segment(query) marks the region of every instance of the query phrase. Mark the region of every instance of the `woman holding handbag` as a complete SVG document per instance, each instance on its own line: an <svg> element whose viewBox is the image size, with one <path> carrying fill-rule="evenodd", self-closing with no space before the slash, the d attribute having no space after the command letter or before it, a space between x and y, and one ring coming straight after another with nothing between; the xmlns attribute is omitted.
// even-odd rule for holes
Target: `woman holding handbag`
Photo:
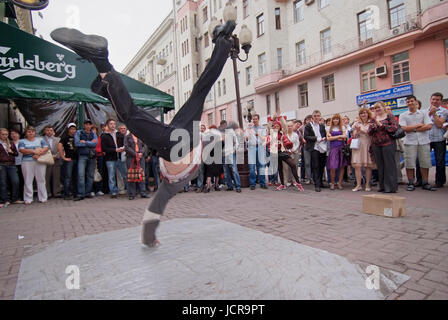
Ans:
<svg viewBox="0 0 448 320"><path fill-rule="evenodd" d="M24 178L24 200L27 205L31 204L33 200L33 181L35 178L38 190L38 198L41 203L47 202L46 179L45 180L46 168L46 163L42 163L38 161L39 157L45 156L49 148L44 140L36 136L36 129L29 125L25 130L25 139L21 139L19 143L19 152L23 153L22 164L22 171Z"/></svg>
<svg viewBox="0 0 448 320"><path fill-rule="evenodd" d="M371 191L370 185L370 181L372 174L372 169L377 168L370 152L371 138L368 133L370 123L373 116L371 111L366 108L360 108L358 113L359 117L357 121L353 124L352 141L350 146L352 150L352 156L351 163L353 168L355 168L356 181L357 185L352 191L356 192L362 190L362 168L365 168L366 173L365 174L366 182L365 187L365 191Z"/></svg>
<svg viewBox="0 0 448 320"><path fill-rule="evenodd" d="M147 151L147 146L139 139L131 133L130 133L125 136L124 142L124 146L126 154L126 162L128 174L127 178L128 184L128 192L129 200L135 199L137 186L139 187L140 194L142 198L148 198L145 189L145 160L144 156Z"/></svg>

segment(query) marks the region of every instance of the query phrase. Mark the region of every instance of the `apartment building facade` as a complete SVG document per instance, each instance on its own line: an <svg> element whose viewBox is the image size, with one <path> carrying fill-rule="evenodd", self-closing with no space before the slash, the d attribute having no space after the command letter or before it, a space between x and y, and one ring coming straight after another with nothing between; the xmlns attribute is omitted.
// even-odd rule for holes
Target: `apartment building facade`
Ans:
<svg viewBox="0 0 448 320"><path fill-rule="evenodd" d="M431 92L439 91L448 95L448 1L444 0L238 0L233 2L238 12L236 35L244 23L252 32L254 38L247 62L238 62L238 70L242 107L253 105L263 124L277 105L288 119L302 119L316 109L320 110L324 117L339 113L354 118L364 99L370 104L382 100L393 107L395 115L403 111L405 95L413 93L427 108ZM175 91L176 111L188 97L194 84L211 55L212 45L208 27L212 16L221 21L225 0L173 0L173 31L170 35L177 50L174 67L177 72ZM202 122L207 125L218 124L222 119L237 120L233 66L230 59L210 93L205 104Z"/></svg>

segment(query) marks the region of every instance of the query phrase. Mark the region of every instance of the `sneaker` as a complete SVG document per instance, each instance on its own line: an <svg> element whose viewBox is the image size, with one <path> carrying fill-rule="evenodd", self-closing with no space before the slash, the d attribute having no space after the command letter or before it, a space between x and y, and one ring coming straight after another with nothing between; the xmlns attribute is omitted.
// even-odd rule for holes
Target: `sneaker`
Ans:
<svg viewBox="0 0 448 320"><path fill-rule="evenodd" d="M141 194L141 198L148 198L150 197L146 194Z"/></svg>
<svg viewBox="0 0 448 320"><path fill-rule="evenodd" d="M250 187L251 190L255 190L257 188L254 186L250 186Z"/></svg>
<svg viewBox="0 0 448 320"><path fill-rule="evenodd" d="M278 188L280 186L282 186L278 183L274 183L274 186Z"/></svg>
<svg viewBox="0 0 448 320"><path fill-rule="evenodd" d="M414 191L415 189L415 188L414 184L408 184L408 186L406 190L409 191Z"/></svg>
<svg viewBox="0 0 448 320"><path fill-rule="evenodd" d="M126 195L127 192L124 190L120 191L117 193L120 195Z"/></svg>
<svg viewBox="0 0 448 320"><path fill-rule="evenodd" d="M213 31L212 36L213 37L212 42L215 43L217 38L221 35L225 38L229 38L231 35L236 26L236 25L235 21L231 21L229 20L223 25L217 25Z"/></svg>
<svg viewBox="0 0 448 320"><path fill-rule="evenodd" d="M428 183L427 183L423 185L422 188L423 189L429 191L437 191L437 188L435 188Z"/></svg>
<svg viewBox="0 0 448 320"><path fill-rule="evenodd" d="M77 54L83 58L91 62L95 62L92 60L101 60L108 59L108 49L107 51L108 44L107 40L103 37L95 35L86 35L79 31L75 29L63 28L59 28L53 31L52 31L50 35L52 39L61 44L71 49Z"/></svg>
<svg viewBox="0 0 448 320"><path fill-rule="evenodd" d="M236 191L237 193L241 193L241 189L239 188L237 188Z"/></svg>
<svg viewBox="0 0 448 320"><path fill-rule="evenodd" d="M285 190L288 188L284 185L280 185L275 189L279 191Z"/></svg>
<svg viewBox="0 0 448 320"><path fill-rule="evenodd" d="M297 186L297 188L300 192L304 192L304 188L303 188L302 184L300 184L296 182L293 183L296 188Z"/></svg>
<svg viewBox="0 0 448 320"><path fill-rule="evenodd" d="M24 204L24 201L20 200L17 200L17 201L10 203L13 204Z"/></svg>
<svg viewBox="0 0 448 320"><path fill-rule="evenodd" d="M105 194L101 191L99 191L95 194L98 196L102 196Z"/></svg>
<svg viewBox="0 0 448 320"><path fill-rule="evenodd" d="M261 188L263 189L267 189L269 188L265 185L262 185Z"/></svg>
<svg viewBox="0 0 448 320"><path fill-rule="evenodd" d="M268 185L270 188L272 185L272 183L269 182Z"/></svg>
<svg viewBox="0 0 448 320"><path fill-rule="evenodd" d="M117 198L117 194L111 194L111 198Z"/></svg>
<svg viewBox="0 0 448 320"><path fill-rule="evenodd" d="M78 196L74 198L73 201L79 201L84 200L84 197L78 197Z"/></svg>

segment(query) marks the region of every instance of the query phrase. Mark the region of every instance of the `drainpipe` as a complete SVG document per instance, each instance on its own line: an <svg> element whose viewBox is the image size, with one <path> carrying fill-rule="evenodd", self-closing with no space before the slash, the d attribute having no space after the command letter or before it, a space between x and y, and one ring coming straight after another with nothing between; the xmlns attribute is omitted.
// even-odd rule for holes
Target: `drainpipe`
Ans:
<svg viewBox="0 0 448 320"><path fill-rule="evenodd" d="M416 0L417 6L417 14L420 15L421 15L422 11L421 2L421 0Z"/></svg>

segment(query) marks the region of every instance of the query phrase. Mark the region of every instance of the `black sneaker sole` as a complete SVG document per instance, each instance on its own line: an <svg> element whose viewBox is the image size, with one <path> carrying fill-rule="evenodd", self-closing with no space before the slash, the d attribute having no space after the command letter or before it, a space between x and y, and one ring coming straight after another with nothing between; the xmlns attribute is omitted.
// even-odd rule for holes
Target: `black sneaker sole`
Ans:
<svg viewBox="0 0 448 320"><path fill-rule="evenodd" d="M79 31L75 29L63 28L59 28L53 31L52 31L50 35L52 39L61 44L71 49L83 58L88 59L95 58L100 59L104 59L108 57L108 50L107 52L108 43L107 39L103 37L96 35L86 35Z"/></svg>

